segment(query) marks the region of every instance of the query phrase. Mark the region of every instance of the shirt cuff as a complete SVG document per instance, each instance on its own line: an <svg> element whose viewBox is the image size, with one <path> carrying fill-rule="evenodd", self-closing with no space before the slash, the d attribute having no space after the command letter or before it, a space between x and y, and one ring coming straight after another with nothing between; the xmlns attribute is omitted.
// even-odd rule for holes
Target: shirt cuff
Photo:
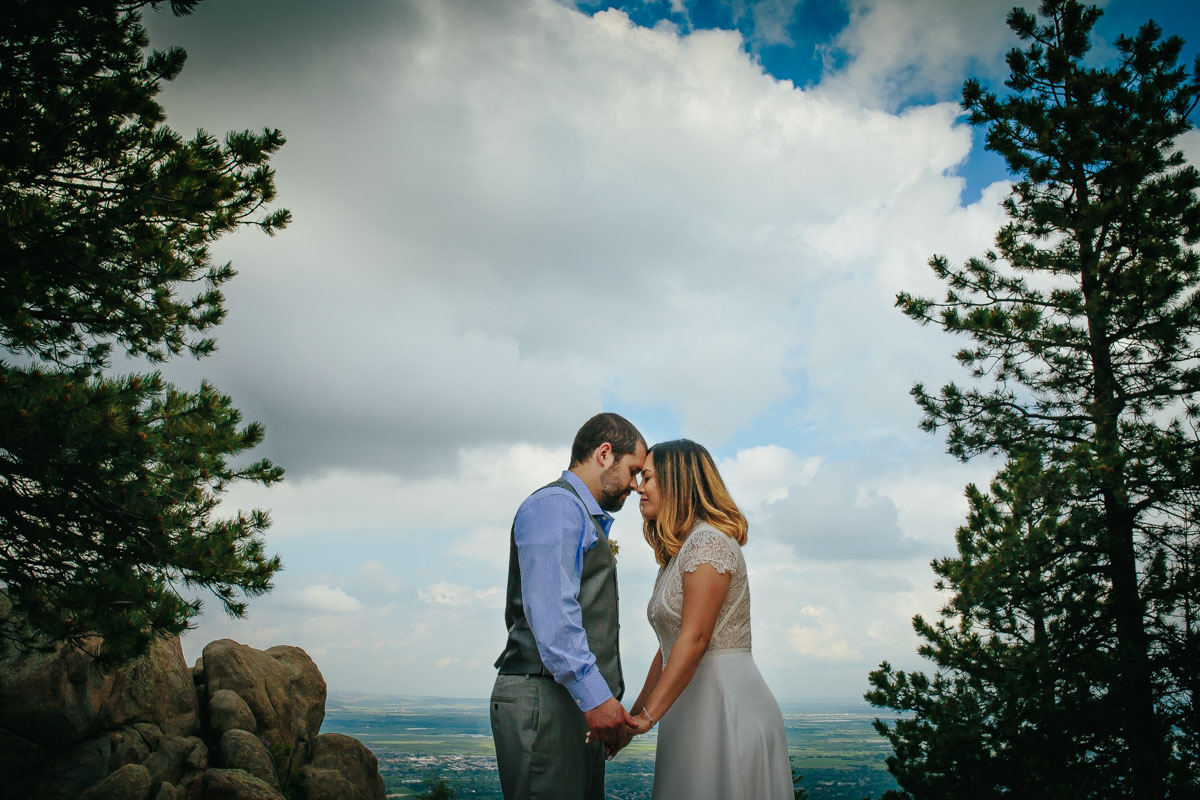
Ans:
<svg viewBox="0 0 1200 800"><path fill-rule="evenodd" d="M600 672L595 666L589 666L578 681L568 677L560 682L569 692L582 711L590 711L614 696Z"/></svg>

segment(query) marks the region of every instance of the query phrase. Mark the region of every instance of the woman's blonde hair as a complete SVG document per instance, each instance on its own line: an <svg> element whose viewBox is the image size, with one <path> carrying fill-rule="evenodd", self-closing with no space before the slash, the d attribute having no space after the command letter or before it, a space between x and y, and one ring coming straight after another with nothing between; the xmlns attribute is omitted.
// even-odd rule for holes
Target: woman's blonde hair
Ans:
<svg viewBox="0 0 1200 800"><path fill-rule="evenodd" d="M684 540L698 522L707 522L742 545L746 542L748 525L746 519L730 496L711 455L704 447L690 440L682 439L655 444L647 453L653 456L654 477L658 484L661 500L659 512L656 519L643 521L644 537L654 551L657 563L662 567L678 553Z"/></svg>

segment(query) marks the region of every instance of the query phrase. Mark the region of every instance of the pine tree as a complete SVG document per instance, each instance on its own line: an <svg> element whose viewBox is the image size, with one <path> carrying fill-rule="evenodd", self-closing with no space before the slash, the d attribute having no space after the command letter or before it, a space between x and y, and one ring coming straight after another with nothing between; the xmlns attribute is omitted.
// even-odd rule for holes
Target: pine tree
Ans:
<svg viewBox="0 0 1200 800"><path fill-rule="evenodd" d="M426 778L425 782L426 790L413 795L414 800L455 800L457 793L443 777L438 776Z"/></svg>
<svg viewBox="0 0 1200 800"><path fill-rule="evenodd" d="M1015 8L1007 22L1026 46L1008 54L1010 94L1002 98L971 80L964 85L963 104L973 124L987 126L987 148L1003 156L1016 181L1004 205L1010 221L997 234L995 249L957 269L935 256L929 265L948 290L942 303L901 293L896 301L908 316L972 340L957 356L977 384L965 390L951 383L936 394L914 387L927 431L945 430L950 453L964 460L985 453L1004 455L1006 465L988 493L968 487L971 516L958 534L959 556L933 565L952 598L936 626L916 618L923 654L938 666L934 678L882 669L872 673L869 701L912 714L878 728L893 742L892 768L907 796L1191 797L1199 788L1197 750L1197 549L1200 484L1200 261L1194 248L1200 237L1200 173L1186 163L1176 144L1200 98L1200 59L1191 74L1178 64L1184 43L1151 23L1116 42L1116 63L1100 68L1087 63L1092 28L1102 12L1072 0L1045 0L1036 16Z"/></svg>
<svg viewBox="0 0 1200 800"><path fill-rule="evenodd" d="M158 373L112 374L113 351L153 363L184 354L203 357L216 347L208 333L225 315L220 287L235 274L229 264L213 263L208 246L221 235L249 224L271 233L288 223L287 211L267 209L276 192L268 160L285 141L278 131L230 133L222 144L203 130L187 141L167 126L156 95L184 66L183 50L149 51L140 11L160 5L142 0L11 0L0 17L0 420L0 585L18 614L1 614L0 639L29 646L64 641L87 645L109 664L143 653L154 637L177 634L201 611L189 588L210 589L229 614L244 613L244 597L267 591L280 561L265 554L261 535L269 520L260 510L225 519L213 515L220 495L236 479L272 484L283 472L266 460L248 463L238 459L262 440L262 426L243 423L230 399L205 382L191 391L168 385ZM189 14L199 0L171 0L172 12Z"/></svg>
<svg viewBox="0 0 1200 800"><path fill-rule="evenodd" d="M938 666L934 677L893 671L887 663L871 675L870 702L911 713L889 725L877 720L876 727L894 746L888 766L910 796L948 798L1125 796L1113 791L1125 781L1109 744L1120 741L1120 705L1107 689L1118 677L1111 654L1116 642L1111 623L1101 611L1107 589L1102 572L1102 555L1090 544L1088 530L1063 512L1072 491L1067 475L1047 463L1042 452L1030 449L1008 461L986 492L968 485L969 518L957 532L958 556L934 561L938 590L954 592L936 624L918 616L913 624L924 642L918 653Z"/></svg>

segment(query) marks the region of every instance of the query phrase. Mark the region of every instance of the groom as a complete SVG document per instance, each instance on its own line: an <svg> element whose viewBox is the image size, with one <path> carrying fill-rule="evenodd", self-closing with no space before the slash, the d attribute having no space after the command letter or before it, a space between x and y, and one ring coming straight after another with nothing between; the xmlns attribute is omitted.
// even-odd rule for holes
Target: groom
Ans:
<svg viewBox="0 0 1200 800"><path fill-rule="evenodd" d="M574 438L569 469L558 480L534 492L519 508L512 526L506 608L507 645L495 664L500 669L491 698L490 713L502 789L506 800L604 800L605 747L619 748L629 716L619 701L624 689L618 646L618 601L614 553L607 537L613 518L635 486L646 454L646 441L629 421L614 413L601 413L587 421Z"/></svg>

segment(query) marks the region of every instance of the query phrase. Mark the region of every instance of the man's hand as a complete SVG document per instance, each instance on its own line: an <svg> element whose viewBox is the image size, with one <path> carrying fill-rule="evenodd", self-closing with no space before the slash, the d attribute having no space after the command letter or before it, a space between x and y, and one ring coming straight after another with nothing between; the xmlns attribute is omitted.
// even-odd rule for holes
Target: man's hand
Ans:
<svg viewBox="0 0 1200 800"><path fill-rule="evenodd" d="M606 744L606 758L611 761L618 752L630 743L634 735L626 724L623 732L616 742Z"/></svg>
<svg viewBox="0 0 1200 800"><path fill-rule="evenodd" d="M584 713L589 730L589 740L593 741L598 740L610 744L614 744L624 735L626 725L632 725L637 724L615 697L610 698L600 705Z"/></svg>

